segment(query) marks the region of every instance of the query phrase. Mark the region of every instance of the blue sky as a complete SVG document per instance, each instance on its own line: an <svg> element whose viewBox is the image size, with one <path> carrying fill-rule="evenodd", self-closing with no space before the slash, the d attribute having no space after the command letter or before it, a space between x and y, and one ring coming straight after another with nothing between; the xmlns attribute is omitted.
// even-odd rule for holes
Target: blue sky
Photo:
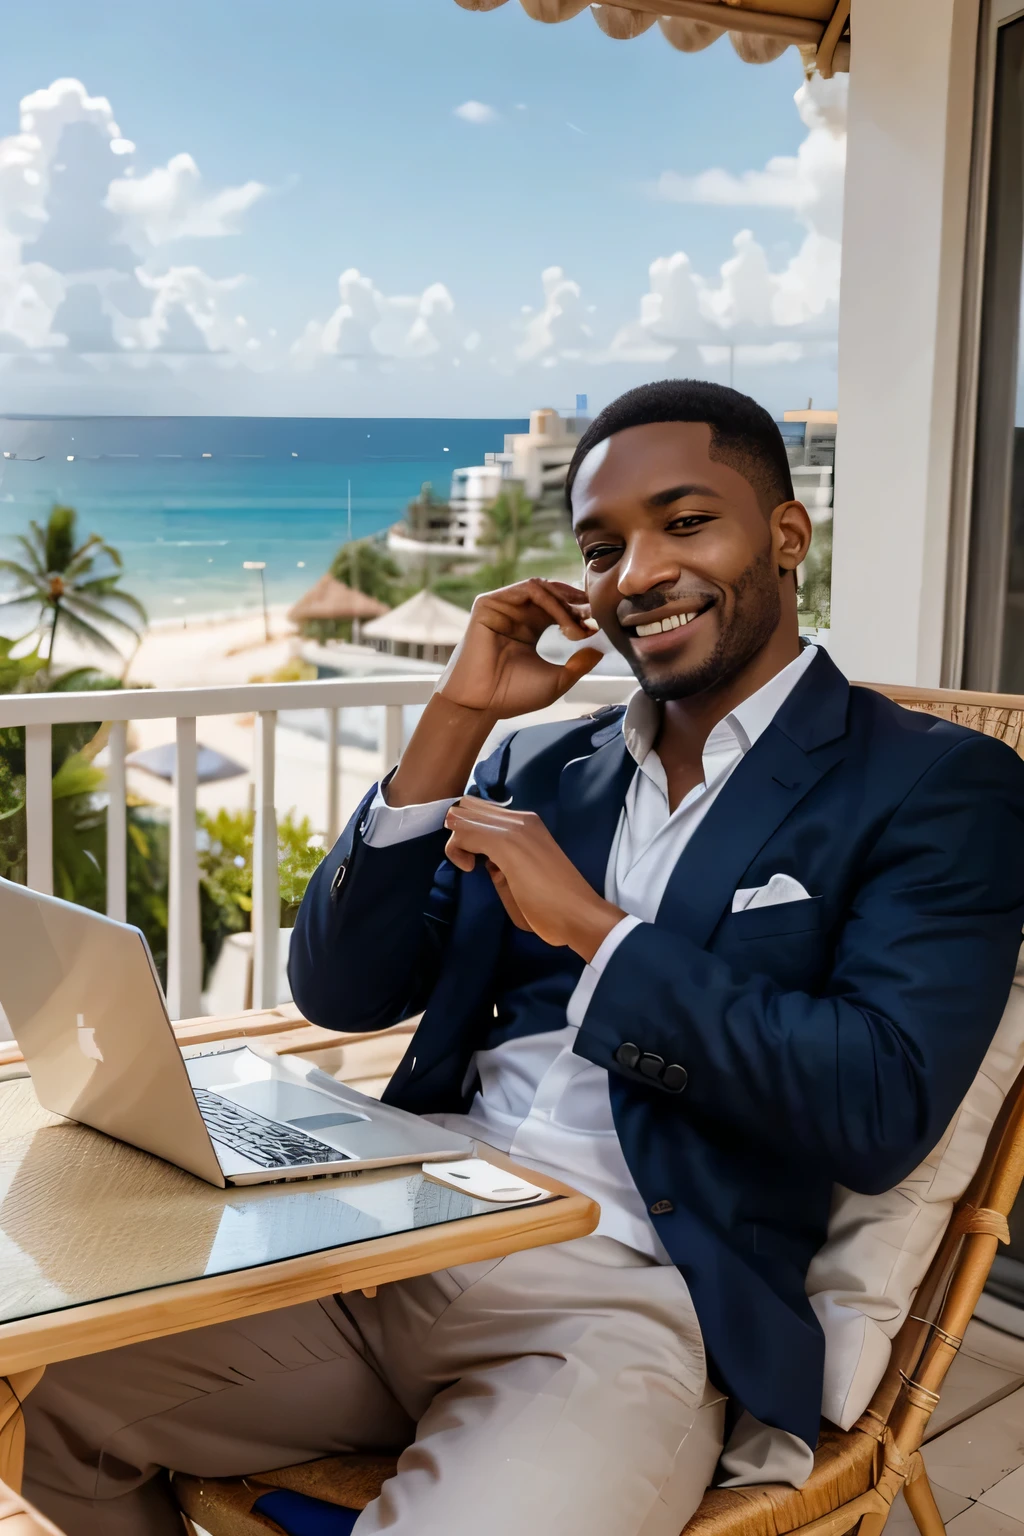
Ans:
<svg viewBox="0 0 1024 1536"><path fill-rule="evenodd" d="M64 77L109 101L117 127L135 151L110 158L111 174L143 184L148 210L163 193L153 177L176 156L191 155L201 179L188 189L204 217L164 217L160 233L132 243L153 308L147 330L141 297L66 255L40 281L40 305L51 304L50 329L5 327L62 378L51 386L46 368L19 363L22 390L66 400L94 393L97 408L121 408L119 348L151 358L130 384L159 410L209 395L213 361L191 356L203 346L238 365L218 367L217 390L243 409L305 411L322 396L325 409L416 414L520 413L547 393L586 389L599 398L641 378L699 366L719 378L726 363L707 346L738 341L737 383L762 395L834 390L834 364L820 340L833 329L838 255L804 250L816 230L813 200L834 195L835 160L824 167L830 189L793 190L793 165L816 128L793 105L803 74L795 49L767 67L743 65L725 39L695 56L679 53L655 29L627 44L606 39L587 13L556 27L533 23L514 0L488 15L465 12L451 0L175 0L175 4L38 0L7 12L0 68L0 136L18 133L18 101ZM697 275L702 318L693 335L640 317L651 262L682 252ZM364 279L356 296L370 318L338 327L339 274L355 267ZM728 293L718 276L740 229L752 229L757 246ZM260 190L222 218L205 199L255 183ZM67 328L71 288L75 314L100 315L113 340L93 344L96 325ZM67 357L94 347L111 357L67 378ZM470 100L490 108L489 121L468 121L455 110ZM186 324L204 338L169 366ZM143 218L130 187L115 209ZM773 181L762 176L773 156L790 162ZM56 151L41 165L44 191L52 182ZM34 255L16 220L22 267ZM559 267L545 299L540 273ZM92 110L90 132L111 136ZM0 407L13 408L0 374ZM418 314L421 335L402 337ZM787 356L749 352L760 343Z"/></svg>

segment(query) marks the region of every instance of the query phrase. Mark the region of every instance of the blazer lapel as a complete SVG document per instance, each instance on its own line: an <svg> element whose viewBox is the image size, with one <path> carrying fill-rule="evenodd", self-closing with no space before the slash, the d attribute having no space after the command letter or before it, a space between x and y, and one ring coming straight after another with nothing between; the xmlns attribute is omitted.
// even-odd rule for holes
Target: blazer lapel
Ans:
<svg viewBox="0 0 1024 1536"><path fill-rule="evenodd" d="M562 849L599 894L604 895L607 863L628 788L637 766L628 752L620 729L616 726L612 739L587 756L567 763L560 775L554 834Z"/></svg>
<svg viewBox="0 0 1024 1536"><path fill-rule="evenodd" d="M734 771L675 866L659 907L656 923L683 933L702 948L726 911L746 869L793 809L846 751L845 736L849 684L822 650L772 722Z"/></svg>

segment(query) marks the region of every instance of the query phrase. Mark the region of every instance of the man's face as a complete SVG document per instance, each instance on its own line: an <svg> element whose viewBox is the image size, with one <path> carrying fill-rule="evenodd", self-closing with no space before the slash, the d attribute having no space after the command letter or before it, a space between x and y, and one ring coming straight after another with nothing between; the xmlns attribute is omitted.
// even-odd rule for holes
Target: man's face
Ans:
<svg viewBox="0 0 1024 1536"><path fill-rule="evenodd" d="M811 528L805 511L795 502L767 517L751 484L735 469L710 457L711 431L707 424L668 422L628 428L607 439L588 455L576 478L572 495L574 530L584 558L586 587L595 621L627 660L646 692L658 700L687 697L726 681L758 653L779 626L782 613L780 581L793 582L791 570L806 551ZM780 579L780 560L790 567Z"/></svg>

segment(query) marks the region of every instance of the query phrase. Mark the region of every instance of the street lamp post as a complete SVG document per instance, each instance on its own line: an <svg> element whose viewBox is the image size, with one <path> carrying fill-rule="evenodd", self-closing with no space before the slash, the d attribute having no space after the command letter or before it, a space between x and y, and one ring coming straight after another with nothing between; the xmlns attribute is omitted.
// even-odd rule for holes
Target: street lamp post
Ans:
<svg viewBox="0 0 1024 1536"><path fill-rule="evenodd" d="M260 561L244 561L242 569L258 571L260 576L262 605L265 636L266 643L270 643L270 633L264 574L266 567L266 562Z"/></svg>

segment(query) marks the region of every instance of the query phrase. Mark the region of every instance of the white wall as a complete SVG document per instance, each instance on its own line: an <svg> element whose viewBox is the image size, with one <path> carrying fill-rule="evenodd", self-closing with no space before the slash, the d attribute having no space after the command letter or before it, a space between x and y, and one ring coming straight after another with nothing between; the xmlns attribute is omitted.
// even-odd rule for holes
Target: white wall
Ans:
<svg viewBox="0 0 1024 1536"><path fill-rule="evenodd" d="M940 684L963 268L969 180L978 0L854 0L839 340L839 409L830 651L852 678L933 685Z"/></svg>

